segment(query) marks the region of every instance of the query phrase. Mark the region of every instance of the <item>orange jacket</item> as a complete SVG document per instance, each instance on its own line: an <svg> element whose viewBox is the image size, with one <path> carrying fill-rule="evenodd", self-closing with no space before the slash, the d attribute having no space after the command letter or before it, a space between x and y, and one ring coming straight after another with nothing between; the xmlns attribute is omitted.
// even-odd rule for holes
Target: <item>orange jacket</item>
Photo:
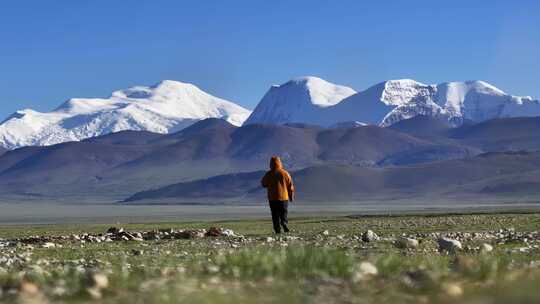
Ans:
<svg viewBox="0 0 540 304"><path fill-rule="evenodd" d="M278 156L273 156L270 161L270 170L264 176L261 181L263 187L267 188L268 200L271 201L292 201L294 198L294 191L295 191L292 179L289 173L285 170L283 168L281 161Z"/></svg>

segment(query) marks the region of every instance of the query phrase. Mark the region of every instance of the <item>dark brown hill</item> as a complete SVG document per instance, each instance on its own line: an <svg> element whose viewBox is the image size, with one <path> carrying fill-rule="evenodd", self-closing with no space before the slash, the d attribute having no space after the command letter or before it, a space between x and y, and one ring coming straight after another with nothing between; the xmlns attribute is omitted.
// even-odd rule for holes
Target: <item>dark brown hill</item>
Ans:
<svg viewBox="0 0 540 304"><path fill-rule="evenodd" d="M519 197L524 190L528 194L540 195L540 153L510 152L506 153L486 153L475 157L422 164L411 166L380 168L370 168L357 166L335 165L316 166L293 172L293 176L298 190L297 199L301 201L327 202L344 201L354 202L369 199L393 199L416 198L434 196L440 197L458 195L497 195L503 192L508 196ZM185 183L181 183L154 190L137 193L126 200L129 201L157 201L167 199L173 199L179 202L224 200L253 201L264 201L264 192L259 185L259 180L264 171L226 175ZM516 176L522 177L516 180Z"/></svg>
<svg viewBox="0 0 540 304"><path fill-rule="evenodd" d="M389 129L371 126L335 129L328 129L307 125L267 125L255 124L236 128L225 121L217 119L204 120L174 134L163 135L146 132L126 131L77 142L72 142L46 147L28 147L7 152L0 156L0 193L32 193L54 197L68 195L113 198L122 198L135 192L227 174L258 171L266 169L269 156L279 155L289 169L297 171L305 168L329 165L344 165L362 169L376 181L378 172L396 166L418 167L424 164L456 159L470 158L484 151L540 150L538 118L502 119L462 127L458 129L448 129L439 121L427 118L418 118L398 123Z"/></svg>
<svg viewBox="0 0 540 304"><path fill-rule="evenodd" d="M488 151L512 151L523 150L536 151L540 150L540 117L518 117L516 118L505 118L495 119L476 124L468 125L452 130L449 134L449 137L459 141L463 144L476 147Z"/></svg>
<svg viewBox="0 0 540 304"><path fill-rule="evenodd" d="M441 119L431 116L418 115L412 118L400 121L388 127L388 128L399 132L409 134L421 138L446 137L449 130L453 128L451 124L447 120Z"/></svg>

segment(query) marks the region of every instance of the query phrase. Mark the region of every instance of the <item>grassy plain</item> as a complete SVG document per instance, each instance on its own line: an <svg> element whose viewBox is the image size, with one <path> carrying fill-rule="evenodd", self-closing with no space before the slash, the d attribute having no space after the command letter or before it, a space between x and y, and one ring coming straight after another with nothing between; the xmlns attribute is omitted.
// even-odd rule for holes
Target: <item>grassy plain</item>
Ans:
<svg viewBox="0 0 540 304"><path fill-rule="evenodd" d="M182 222L153 224L0 226L0 286L0 302L40 303L44 302L159 303L540 303L540 214L526 214L428 215L419 216L298 218L291 220L292 233L277 236L272 234L269 220L202 222ZM111 226L121 226L131 233L154 231L177 231L215 227L231 229L239 236L180 238L162 236L155 239L140 241L80 242L86 232L93 235L103 234ZM438 252L437 239L443 236L459 240L464 248L456 253ZM395 241L402 236L418 240L418 246L410 248L397 248ZM362 233L373 230L381 239L368 242L362 241ZM482 250L484 244L491 244L493 251Z"/></svg>

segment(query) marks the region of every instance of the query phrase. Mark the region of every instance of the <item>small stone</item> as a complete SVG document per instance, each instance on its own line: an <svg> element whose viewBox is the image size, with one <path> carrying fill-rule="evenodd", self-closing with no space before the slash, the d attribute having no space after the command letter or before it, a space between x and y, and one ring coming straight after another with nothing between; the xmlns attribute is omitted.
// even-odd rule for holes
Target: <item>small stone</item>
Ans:
<svg viewBox="0 0 540 304"><path fill-rule="evenodd" d="M439 240L438 238L439 252L457 253L456 252L462 249L462 243L457 240L452 239L448 238L440 238Z"/></svg>
<svg viewBox="0 0 540 304"><path fill-rule="evenodd" d="M92 287L99 289L104 289L108 287L109 287L109 278L104 274L100 273L96 273L92 275Z"/></svg>
<svg viewBox="0 0 540 304"><path fill-rule="evenodd" d="M218 266L214 265L210 265L208 266L207 267L207 271L210 273L218 273L220 269L219 268Z"/></svg>
<svg viewBox="0 0 540 304"><path fill-rule="evenodd" d="M328 230L324 230L322 233L322 235L328 236L329 235L329 231Z"/></svg>
<svg viewBox="0 0 540 304"><path fill-rule="evenodd" d="M362 237L361 237L364 242L370 242L377 241L379 240L379 236L374 232L371 230L366 230L362 235Z"/></svg>
<svg viewBox="0 0 540 304"><path fill-rule="evenodd" d="M518 251L518 252L522 253L526 253L530 251L530 247L521 247L517 249Z"/></svg>
<svg viewBox="0 0 540 304"><path fill-rule="evenodd" d="M442 289L445 293L447 295L451 297L459 297L463 295L463 290L461 286L455 283L448 283L442 285Z"/></svg>
<svg viewBox="0 0 540 304"><path fill-rule="evenodd" d="M493 251L493 246L489 244L485 243L484 242L481 246L481 249L480 249L482 253L488 253Z"/></svg>
<svg viewBox="0 0 540 304"><path fill-rule="evenodd" d="M353 273L352 281L355 282L364 281L378 274L378 270L376 266L369 262L362 262L357 266L357 270Z"/></svg>
<svg viewBox="0 0 540 304"><path fill-rule="evenodd" d="M45 248L55 248L56 246L56 244L51 242L47 242L45 243L40 247Z"/></svg>
<svg viewBox="0 0 540 304"><path fill-rule="evenodd" d="M275 239L271 237L267 237L266 240L267 243L270 243L275 241Z"/></svg>
<svg viewBox="0 0 540 304"><path fill-rule="evenodd" d="M236 235L233 230L229 229L225 229L221 231L223 236L232 237L236 236Z"/></svg>
<svg viewBox="0 0 540 304"><path fill-rule="evenodd" d="M405 237L401 237L396 240L395 245L398 248L404 249L408 249L417 248L419 245L419 241L415 239Z"/></svg>

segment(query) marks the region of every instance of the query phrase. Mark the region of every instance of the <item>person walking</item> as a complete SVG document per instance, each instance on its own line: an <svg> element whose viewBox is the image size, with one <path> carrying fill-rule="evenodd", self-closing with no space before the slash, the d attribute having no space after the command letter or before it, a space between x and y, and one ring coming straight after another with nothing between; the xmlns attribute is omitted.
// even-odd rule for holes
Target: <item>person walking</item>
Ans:
<svg viewBox="0 0 540 304"><path fill-rule="evenodd" d="M270 169L264 176L261 181L261 186L267 189L268 199L272 217L273 227L276 234L281 233L281 229L282 227L284 232L289 232L288 221L288 201L292 202L294 199L294 193L295 191L292 178L288 172L284 169L280 158L276 156L272 156L270 160Z"/></svg>

